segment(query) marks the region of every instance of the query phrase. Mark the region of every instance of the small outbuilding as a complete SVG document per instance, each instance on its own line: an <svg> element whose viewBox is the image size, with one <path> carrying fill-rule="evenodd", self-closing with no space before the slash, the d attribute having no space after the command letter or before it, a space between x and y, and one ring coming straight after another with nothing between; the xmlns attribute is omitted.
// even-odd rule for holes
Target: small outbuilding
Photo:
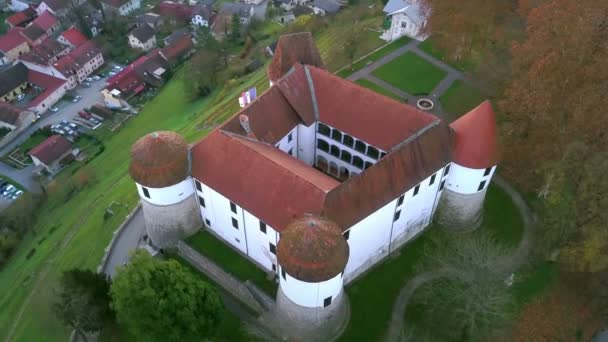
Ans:
<svg viewBox="0 0 608 342"><path fill-rule="evenodd" d="M45 170L51 175L54 175L60 171L66 163L70 161L73 157L72 153L73 149L72 143L64 137L60 135L53 135L32 149L29 153L36 167Z"/></svg>

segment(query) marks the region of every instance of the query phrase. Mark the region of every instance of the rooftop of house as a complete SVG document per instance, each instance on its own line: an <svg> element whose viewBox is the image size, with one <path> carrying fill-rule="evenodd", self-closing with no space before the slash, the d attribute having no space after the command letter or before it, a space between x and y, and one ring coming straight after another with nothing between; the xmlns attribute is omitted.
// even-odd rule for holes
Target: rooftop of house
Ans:
<svg viewBox="0 0 608 342"><path fill-rule="evenodd" d="M27 42L26 38L20 33L23 29L19 27L11 28L6 34L0 36L0 51L7 53L12 50L18 46Z"/></svg>
<svg viewBox="0 0 608 342"><path fill-rule="evenodd" d="M46 31L50 29L52 27L57 24L57 19L53 13L47 10L32 22L32 25L35 25L42 29Z"/></svg>
<svg viewBox="0 0 608 342"><path fill-rule="evenodd" d="M191 5L179 3L171 1L164 1L159 4L158 10L161 16L163 16L178 20L187 21L191 19L196 6Z"/></svg>
<svg viewBox="0 0 608 342"><path fill-rule="evenodd" d="M41 103L61 87L63 87L67 81L63 79L58 78L30 69L28 72L28 81L32 84L42 89L42 92L29 103L29 107L36 106Z"/></svg>
<svg viewBox="0 0 608 342"><path fill-rule="evenodd" d="M130 35L134 37L142 43L145 43L155 37L155 32L153 28L149 25L147 24L143 24L145 25L140 25L134 29L130 32Z"/></svg>
<svg viewBox="0 0 608 342"><path fill-rule="evenodd" d="M308 32L298 33L286 34L281 36L273 49L273 57L272 62L267 71L270 80L274 82L279 79L292 68L293 65L297 63L316 66L324 69L324 65L319 52L314 42L312 35Z"/></svg>
<svg viewBox="0 0 608 342"><path fill-rule="evenodd" d="M34 8L30 6L26 9L22 11L16 13L8 17L6 20L7 23L13 26L21 26L31 21L36 17L37 13Z"/></svg>
<svg viewBox="0 0 608 342"><path fill-rule="evenodd" d="M97 56L102 53L100 49L92 41L88 41L76 48L67 55L59 59L54 65L56 69L65 75L70 75L74 73L81 68Z"/></svg>
<svg viewBox="0 0 608 342"><path fill-rule="evenodd" d="M8 93L24 83L28 81L28 70L26 66L22 63L18 63L0 71L0 97Z"/></svg>
<svg viewBox="0 0 608 342"><path fill-rule="evenodd" d="M252 14L251 13L252 6L247 4L242 3L230 2L222 3L219 11L220 15L226 15L231 16L234 14L238 14L242 18L250 18Z"/></svg>
<svg viewBox="0 0 608 342"><path fill-rule="evenodd" d="M35 157L39 160L46 165L51 164L57 160L72 149L72 144L67 139L60 135L53 135L32 149L29 153L31 156Z"/></svg>
<svg viewBox="0 0 608 342"><path fill-rule="evenodd" d="M210 20L212 17L213 12L212 11L211 7L208 5L206 5L199 4L194 7L193 12L192 11L193 16L198 15L202 17L202 18L206 20Z"/></svg>
<svg viewBox="0 0 608 342"><path fill-rule="evenodd" d="M411 20L418 24L422 24L426 17L426 10L425 6L422 2L415 0L389 0L382 11L387 14L393 14L402 12L406 14Z"/></svg>
<svg viewBox="0 0 608 342"><path fill-rule="evenodd" d="M163 39L165 45L170 45L175 42L181 39L185 36L191 37L191 35L188 29L187 28L183 28L175 31L171 34Z"/></svg>
<svg viewBox="0 0 608 342"><path fill-rule="evenodd" d="M313 3L313 7L315 7L319 8L323 10L327 13L333 14L338 12L341 6L340 4L331 0L314 0Z"/></svg>
<svg viewBox="0 0 608 342"><path fill-rule="evenodd" d="M102 2L114 8L118 8L133 0L102 0Z"/></svg>
<svg viewBox="0 0 608 342"><path fill-rule="evenodd" d="M137 16L136 20L137 20L138 25L146 24L152 26L156 26L160 24L161 21L162 23L162 18L159 14L150 12L149 13L145 13Z"/></svg>
<svg viewBox="0 0 608 342"><path fill-rule="evenodd" d="M16 126L17 127L24 123L25 115L22 114L26 111L24 109L6 102L0 101L0 122L4 122L10 125Z"/></svg>
<svg viewBox="0 0 608 342"><path fill-rule="evenodd" d="M46 39L40 44L34 47L27 53L21 56L20 59L22 60L40 65L50 65L52 60L60 54L70 48L66 46L53 39Z"/></svg>
<svg viewBox="0 0 608 342"><path fill-rule="evenodd" d="M175 63L178 59L186 54L192 50L194 46L191 37L188 35L184 35L174 40L169 44L161 49L161 52L164 57L171 64Z"/></svg>
<svg viewBox="0 0 608 342"><path fill-rule="evenodd" d="M76 28L77 27L72 26L61 34L62 37L72 45L76 47L77 47L83 44L88 40L86 36Z"/></svg>
<svg viewBox="0 0 608 342"><path fill-rule="evenodd" d="M43 0L44 3L51 9L55 12L65 9L69 6L70 2L70 0Z"/></svg>

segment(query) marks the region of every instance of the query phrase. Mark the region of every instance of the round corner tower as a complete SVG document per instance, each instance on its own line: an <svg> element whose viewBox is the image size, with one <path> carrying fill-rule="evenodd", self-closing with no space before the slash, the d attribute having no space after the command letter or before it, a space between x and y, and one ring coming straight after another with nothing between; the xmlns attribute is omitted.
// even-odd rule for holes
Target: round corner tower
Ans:
<svg viewBox="0 0 608 342"><path fill-rule="evenodd" d="M147 233L153 245L160 248L164 248L174 246L178 240L193 234L199 229L202 223L199 210L196 202L193 182L190 176L189 165L189 152L187 143L179 134L172 132L160 131L147 134L136 141L131 150L131 162L129 172L135 182L141 200Z"/></svg>
<svg viewBox="0 0 608 342"><path fill-rule="evenodd" d="M470 230L478 228L482 221L482 209L487 190L500 158L498 136L494 113L490 101L486 101L449 125L455 131L455 139L453 153L453 162L446 167L447 180L438 205L436 221L443 227L455 230Z"/></svg>
<svg viewBox="0 0 608 342"><path fill-rule="evenodd" d="M280 266L280 284L277 294L277 315L283 328L288 334L288 338L303 341L331 341L339 336L348 322L350 309L347 297L343 290L343 279L344 271L349 255L349 247L342 234L342 229L335 223L327 219L311 215L306 215L291 222L281 234L277 249L278 262Z"/></svg>

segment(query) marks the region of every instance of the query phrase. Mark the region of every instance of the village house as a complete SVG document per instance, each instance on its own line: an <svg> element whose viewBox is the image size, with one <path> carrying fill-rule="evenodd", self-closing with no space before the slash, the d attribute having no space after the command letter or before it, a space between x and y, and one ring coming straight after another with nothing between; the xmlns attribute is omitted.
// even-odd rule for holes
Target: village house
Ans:
<svg viewBox="0 0 608 342"><path fill-rule="evenodd" d="M27 40L31 46L35 46L39 44L44 40L52 35L56 31L59 29L60 23L57 19L54 14L49 11L46 11L39 16L30 24L21 31L21 33Z"/></svg>
<svg viewBox="0 0 608 342"><path fill-rule="evenodd" d="M61 78L51 76L47 74L33 70L28 70L28 81L36 93L34 98L27 104L27 108L32 111L39 114L45 113L48 109L57 103L65 94L68 89L66 80Z"/></svg>
<svg viewBox="0 0 608 342"><path fill-rule="evenodd" d="M0 51L0 68L9 63L10 61L9 59L4 53Z"/></svg>
<svg viewBox="0 0 608 342"><path fill-rule="evenodd" d="M250 4L227 2L222 4L214 20L212 32L216 38L220 39L230 32L231 28L233 15L237 15L242 26L248 26L254 14L254 9Z"/></svg>
<svg viewBox="0 0 608 342"><path fill-rule="evenodd" d="M28 69L23 63L18 63L0 71L0 101L11 102L14 100L26 90L28 86Z"/></svg>
<svg viewBox="0 0 608 342"><path fill-rule="evenodd" d="M191 18L192 25L202 27L211 27L212 23L212 19L213 13L210 7L203 5L196 5L192 13L192 20Z"/></svg>
<svg viewBox="0 0 608 342"><path fill-rule="evenodd" d="M91 41L87 41L53 64L53 68L61 74L68 82L68 89L72 89L82 82L92 73L104 64L104 60L101 49L100 49Z"/></svg>
<svg viewBox="0 0 608 342"><path fill-rule="evenodd" d="M159 29L163 24L163 19L159 14L150 12L148 13L142 14L137 16L136 20L137 26L146 25L148 25L154 29L155 31Z"/></svg>
<svg viewBox="0 0 608 342"><path fill-rule="evenodd" d="M22 11L16 13L12 15L5 19L5 23L11 28L18 27L25 27L30 23L36 18L37 14L36 10L31 6Z"/></svg>
<svg viewBox="0 0 608 342"><path fill-rule="evenodd" d="M87 0L43 0L36 9L38 15L42 15L43 12L49 11L55 15L59 17L63 17L68 14L71 8L73 8L82 5Z"/></svg>
<svg viewBox="0 0 608 342"><path fill-rule="evenodd" d="M427 35L423 32L423 28L425 27L428 15L428 11L420 0L389 0L383 10L386 16L383 26L384 30L380 38L387 41L392 41L401 37L405 36L419 40L427 39Z"/></svg>
<svg viewBox="0 0 608 342"><path fill-rule="evenodd" d="M141 0L101 0L103 10L108 14L114 14L122 16L126 16L133 12L141 7Z"/></svg>
<svg viewBox="0 0 608 342"><path fill-rule="evenodd" d="M30 47L27 41L20 32L22 28L17 27L12 29L11 29L4 35L0 37L0 50L8 61L14 61L18 59L21 55L26 53L30 51Z"/></svg>
<svg viewBox="0 0 608 342"><path fill-rule="evenodd" d="M335 14L340 10L341 6L340 4L331 0L314 0L311 6L314 14L323 16L327 15L331 15Z"/></svg>
<svg viewBox="0 0 608 342"><path fill-rule="evenodd" d="M56 40L50 39L46 39L39 45L35 46L27 53L21 56L19 60L23 62L26 66L30 67L30 64L43 65L49 66L56 62L60 57L67 55L72 48L68 45L64 45L60 43Z"/></svg>
<svg viewBox="0 0 608 342"><path fill-rule="evenodd" d="M73 49L83 44L88 40L86 36L77 29L77 28L73 26L63 32L56 40L60 43L66 45Z"/></svg>
<svg viewBox="0 0 608 342"><path fill-rule="evenodd" d="M128 42L131 47L135 49L139 49L144 51L148 51L155 47L156 43L156 38L154 29L149 25L145 24L137 27L130 32L128 36Z"/></svg>
<svg viewBox="0 0 608 342"><path fill-rule="evenodd" d="M65 165L65 164L73 159L72 150L73 152L72 143L64 137L60 135L53 135L32 149L29 154L37 169L46 171L48 174L53 175L57 174Z"/></svg>
<svg viewBox="0 0 608 342"><path fill-rule="evenodd" d="M35 114L33 112L5 102L0 101L0 128L9 129L9 133L0 138L0 147L9 142L16 136L26 128L30 126L35 118Z"/></svg>

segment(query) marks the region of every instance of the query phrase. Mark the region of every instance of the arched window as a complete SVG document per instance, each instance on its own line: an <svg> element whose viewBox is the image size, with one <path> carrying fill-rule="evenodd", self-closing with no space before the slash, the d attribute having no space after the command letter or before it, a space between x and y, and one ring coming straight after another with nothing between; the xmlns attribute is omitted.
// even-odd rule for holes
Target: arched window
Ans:
<svg viewBox="0 0 608 342"><path fill-rule="evenodd" d="M346 134L344 134L343 137L343 144L348 147L353 148L354 146L354 138Z"/></svg>
<svg viewBox="0 0 608 342"><path fill-rule="evenodd" d="M327 172L328 166L328 164L327 159L322 156L317 156L316 164L317 168L324 172Z"/></svg>
<svg viewBox="0 0 608 342"><path fill-rule="evenodd" d="M363 169L364 163L363 159L357 156L355 156L354 155L352 164L360 169Z"/></svg>
<svg viewBox="0 0 608 342"><path fill-rule="evenodd" d="M367 152L367 156L368 156L374 159L378 159L379 157L379 150L372 146L368 146Z"/></svg>
<svg viewBox="0 0 608 342"><path fill-rule="evenodd" d="M339 131L335 129L331 131L331 138L336 141L339 142L343 141L342 140L342 133Z"/></svg>
<svg viewBox="0 0 608 342"><path fill-rule="evenodd" d="M318 132L323 135L329 137L331 133L331 128L321 123L318 123Z"/></svg>
<svg viewBox="0 0 608 342"><path fill-rule="evenodd" d="M325 141L322 139L317 139L317 148L318 148L323 151L328 152L329 152L329 144Z"/></svg>
<svg viewBox="0 0 608 342"><path fill-rule="evenodd" d="M338 158L340 158L340 150L337 146L333 145L331 145L330 152L330 154Z"/></svg>
<svg viewBox="0 0 608 342"><path fill-rule="evenodd" d="M366 161L365 164L365 169L366 169L372 166L373 164L370 162Z"/></svg>
<svg viewBox="0 0 608 342"><path fill-rule="evenodd" d="M338 171L338 166L336 162L330 161L329 166L329 174L336 176L339 176Z"/></svg>
<svg viewBox="0 0 608 342"><path fill-rule="evenodd" d="M350 173L348 169L344 167L340 167L339 178L341 180L346 180L348 178Z"/></svg>
<svg viewBox="0 0 608 342"><path fill-rule="evenodd" d="M355 143L355 150L360 152L364 154L366 153L366 147L367 147L365 143L357 140Z"/></svg>
<svg viewBox="0 0 608 342"><path fill-rule="evenodd" d="M352 155L347 151L342 149L340 159L350 164L351 163Z"/></svg>

